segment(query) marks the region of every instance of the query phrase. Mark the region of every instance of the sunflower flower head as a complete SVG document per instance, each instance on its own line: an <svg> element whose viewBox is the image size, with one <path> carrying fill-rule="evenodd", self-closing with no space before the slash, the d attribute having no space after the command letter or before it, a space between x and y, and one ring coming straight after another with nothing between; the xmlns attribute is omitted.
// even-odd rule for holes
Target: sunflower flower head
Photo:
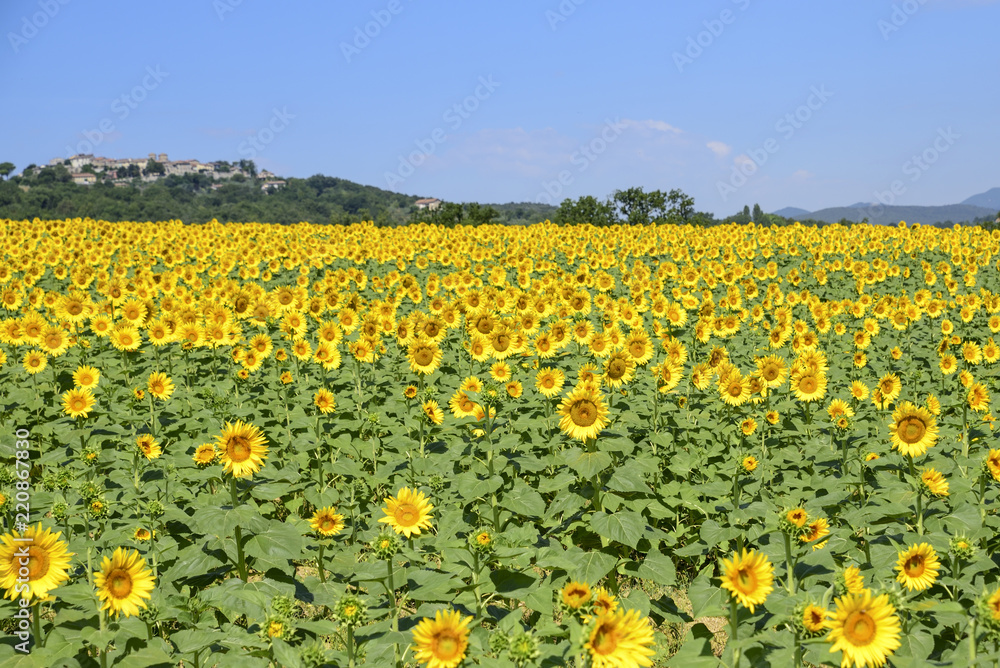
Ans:
<svg viewBox="0 0 1000 668"><path fill-rule="evenodd" d="M652 658L655 654L655 642L653 629L649 619L641 616L637 610L618 610L609 614L599 615L594 618L584 648L589 654L593 668L617 668L627 666L652 666Z"/></svg>
<svg viewBox="0 0 1000 668"><path fill-rule="evenodd" d="M900 647L900 623L894 607L885 593L873 598L871 592L867 590L859 594L848 594L835 600L835 609L829 622L829 633L825 639L831 644L830 653L842 652L841 667L847 667L853 663L857 668L885 665L888 656Z"/></svg>
<svg viewBox="0 0 1000 668"><path fill-rule="evenodd" d="M896 568L898 572L896 580L910 591L918 591L926 589L933 585L939 573L940 565L936 552L928 543L922 543L913 546L899 553Z"/></svg>
<svg viewBox="0 0 1000 668"><path fill-rule="evenodd" d="M357 627L362 625L367 621L368 615L368 608L361 598L352 594L345 594L338 602L333 612L334 616L338 621L346 626L352 626Z"/></svg>
<svg viewBox="0 0 1000 668"><path fill-rule="evenodd" d="M216 437L217 441L216 445L221 462L224 466L224 472L229 473L235 478L250 477L259 471L268 455L267 440L260 429L254 425L239 420L235 423L226 423L220 435Z"/></svg>
<svg viewBox="0 0 1000 668"><path fill-rule="evenodd" d="M391 559L398 551L400 547L400 541L398 535L386 528L380 532L372 541L369 546L373 554L378 558L384 560Z"/></svg>
<svg viewBox="0 0 1000 668"><path fill-rule="evenodd" d="M975 544L964 534L960 534L951 538L949 542L949 552L956 558L965 561L971 561L974 557L977 551Z"/></svg>
<svg viewBox="0 0 1000 668"><path fill-rule="evenodd" d="M23 598L28 600L46 598L51 590L56 588L68 580L72 554L68 549L68 545L61 537L61 532L53 532L40 524L26 526L23 532L14 531L0 536L0 588L5 590L4 597L12 600Z"/></svg>
<svg viewBox="0 0 1000 668"><path fill-rule="evenodd" d="M429 503L429 499L419 490L404 487L394 497L390 497L385 500L386 506L382 509L386 517L379 518L378 522L388 524L396 533L404 536L408 539L415 535L420 535L423 530L428 530L432 528L432 519L431 512L434 506Z"/></svg>
<svg viewBox="0 0 1000 668"><path fill-rule="evenodd" d="M145 608L155 585L152 571L146 567L146 562L137 551L118 547L110 559L106 556L102 559L101 570L94 573L94 580L98 597L103 603L102 610L109 610L111 614L129 616L138 615L141 608Z"/></svg>
<svg viewBox="0 0 1000 668"><path fill-rule="evenodd" d="M722 559L723 569L721 587L729 591L731 596L753 613L757 605L762 605L768 595L773 589L773 572L774 568L765 555L752 550L743 549L742 553L734 553L733 559Z"/></svg>
<svg viewBox="0 0 1000 668"><path fill-rule="evenodd" d="M454 610L444 611L438 610L433 618L423 618L412 631L414 658L429 668L455 668L465 659L470 631L469 626L474 618L462 616L460 612Z"/></svg>

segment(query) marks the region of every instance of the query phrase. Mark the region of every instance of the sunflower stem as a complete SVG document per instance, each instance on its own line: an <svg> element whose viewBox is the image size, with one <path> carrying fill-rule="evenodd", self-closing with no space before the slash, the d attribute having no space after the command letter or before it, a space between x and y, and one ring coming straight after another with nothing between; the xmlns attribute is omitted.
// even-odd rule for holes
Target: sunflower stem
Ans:
<svg viewBox="0 0 1000 668"><path fill-rule="evenodd" d="M392 556L386 560L387 566L387 587L389 595L390 616L392 629L394 633L398 633L398 620L395 593ZM394 666L400 667L399 647L398 643L394 642Z"/></svg>
<svg viewBox="0 0 1000 668"><path fill-rule="evenodd" d="M918 485L916 495L916 509L917 531L918 535L923 535L923 523L922 492L919 486L919 482ZM912 455L908 457L909 461L909 469L911 475L916 481L917 477Z"/></svg>
<svg viewBox="0 0 1000 668"><path fill-rule="evenodd" d="M782 532L783 536L786 559L787 571L787 586L788 592L792 595L796 595L796 584L794 574L795 563L793 557L791 543L791 536L786 532Z"/></svg>
<svg viewBox="0 0 1000 668"><path fill-rule="evenodd" d="M245 582L249 579L246 568L245 557L242 542L242 531L238 523L235 527L235 537L237 549L237 564L239 577ZM237 480L235 476L231 476L231 494L233 507L234 509L239 505L239 501L237 491Z"/></svg>
<svg viewBox="0 0 1000 668"><path fill-rule="evenodd" d="M325 583L325 571L323 563L324 551L324 545L321 539L318 545L319 552L318 553L318 566L319 578L321 583Z"/></svg>
<svg viewBox="0 0 1000 668"><path fill-rule="evenodd" d="M346 642L349 668L355 668L354 643L354 639L353 624L348 624L347 627L347 644Z"/></svg>
<svg viewBox="0 0 1000 668"><path fill-rule="evenodd" d="M32 617L32 623L35 646L40 647L44 647L44 639L41 632L41 623L40 616L41 610L41 601L37 599L33 606Z"/></svg>
<svg viewBox="0 0 1000 668"><path fill-rule="evenodd" d="M738 668L740 663L741 653L738 644L738 634L737 630L738 626L738 601L734 598L730 598L730 619L731 639L733 646L733 668Z"/></svg>
<svg viewBox="0 0 1000 668"><path fill-rule="evenodd" d="M977 661L977 622L976 618L973 614L970 618L969 642L968 646L969 666L975 666Z"/></svg>

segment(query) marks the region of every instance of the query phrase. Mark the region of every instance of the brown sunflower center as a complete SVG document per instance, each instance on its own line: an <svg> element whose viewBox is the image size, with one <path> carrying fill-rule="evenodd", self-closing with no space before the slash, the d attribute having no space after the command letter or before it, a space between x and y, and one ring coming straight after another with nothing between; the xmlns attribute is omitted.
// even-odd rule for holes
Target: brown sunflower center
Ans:
<svg viewBox="0 0 1000 668"><path fill-rule="evenodd" d="M450 630L443 630L435 636L432 646L432 651L435 657L440 661L451 661L457 658L462 652L462 648L460 639L456 633Z"/></svg>
<svg viewBox="0 0 1000 668"><path fill-rule="evenodd" d="M396 521L400 526L407 527L414 526L417 522L419 515L417 508L411 504L405 503L397 506L394 515Z"/></svg>
<svg viewBox="0 0 1000 668"><path fill-rule="evenodd" d="M926 563L924 558L920 555L913 555L906 560L903 565L904 573L911 578L917 578L921 577L926 569Z"/></svg>
<svg viewBox="0 0 1000 668"><path fill-rule="evenodd" d="M595 653L607 656L613 654L619 645L618 638L618 634L613 624L609 623L602 623L595 631L591 645Z"/></svg>
<svg viewBox="0 0 1000 668"><path fill-rule="evenodd" d="M132 579L129 573L123 569L120 568L113 571L107 579L107 588L113 598L120 599L124 599L129 596L133 588Z"/></svg>
<svg viewBox="0 0 1000 668"><path fill-rule="evenodd" d="M28 551L28 581L34 581L43 578L49 572L49 553L43 548L32 544Z"/></svg>
<svg viewBox="0 0 1000 668"><path fill-rule="evenodd" d="M629 346L629 351L632 356L636 358L641 358L645 353L645 347L643 343L638 341L633 341Z"/></svg>
<svg viewBox="0 0 1000 668"><path fill-rule="evenodd" d="M610 361L608 365L608 377L613 380L619 380L627 373L627 365L624 360L616 358Z"/></svg>
<svg viewBox="0 0 1000 668"><path fill-rule="evenodd" d="M874 639L877 627L874 619L864 609L850 613L844 624L844 634L852 645L857 646L865 646L871 643Z"/></svg>
<svg viewBox="0 0 1000 668"><path fill-rule="evenodd" d="M420 347L414 351L414 361L418 366L423 367L429 366L432 362L434 358L434 354L432 349L428 347Z"/></svg>
<svg viewBox="0 0 1000 668"><path fill-rule="evenodd" d="M500 334L495 337L493 341L493 345L494 349L498 352L503 352L507 350L510 344L511 338L506 334Z"/></svg>
<svg viewBox="0 0 1000 668"><path fill-rule="evenodd" d="M908 416L900 421L897 427L897 433L899 437L904 443L911 444L919 442L924 436L927 431L927 426L918 416Z"/></svg>
<svg viewBox="0 0 1000 668"><path fill-rule="evenodd" d="M778 376L779 372L777 367L773 365L769 365L764 367L762 374L763 378L769 382L775 381Z"/></svg>
<svg viewBox="0 0 1000 668"><path fill-rule="evenodd" d="M737 572L734 584L743 594L750 594L756 591L758 581L756 575L751 569L745 568L740 568Z"/></svg>
<svg viewBox="0 0 1000 668"><path fill-rule="evenodd" d="M235 462L243 462L250 458L252 450L250 443L245 437L235 435L230 438L228 446L228 454L230 459Z"/></svg>
<svg viewBox="0 0 1000 668"><path fill-rule="evenodd" d="M806 394L812 394L818 389L818 381L813 375L809 375L802 378L799 385L801 391Z"/></svg>
<svg viewBox="0 0 1000 668"><path fill-rule="evenodd" d="M598 415L598 409L596 404L592 401L588 399L582 399L575 402L570 410L570 416L573 423L580 427L588 427L592 425L596 422Z"/></svg>

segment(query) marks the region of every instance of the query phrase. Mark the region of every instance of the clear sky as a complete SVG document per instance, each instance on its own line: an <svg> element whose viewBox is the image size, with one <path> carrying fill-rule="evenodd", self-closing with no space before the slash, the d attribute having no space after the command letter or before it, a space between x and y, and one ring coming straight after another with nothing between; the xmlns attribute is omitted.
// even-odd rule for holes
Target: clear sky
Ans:
<svg viewBox="0 0 1000 668"><path fill-rule="evenodd" d="M870 201L896 184L895 204L951 204L1000 184L1000 80L1000 0L713 0L693 1L511 0L504 2L188 0L161 2L105 0L4 0L0 5L0 91L0 158L22 167L79 152L119 158L166 152L170 159L233 160L248 158L281 175L299 177L320 173L410 194L456 201L559 201L588 194L603 198L622 188L681 189L696 199L696 208L725 216L758 201L766 212L790 205L810 210Z"/></svg>

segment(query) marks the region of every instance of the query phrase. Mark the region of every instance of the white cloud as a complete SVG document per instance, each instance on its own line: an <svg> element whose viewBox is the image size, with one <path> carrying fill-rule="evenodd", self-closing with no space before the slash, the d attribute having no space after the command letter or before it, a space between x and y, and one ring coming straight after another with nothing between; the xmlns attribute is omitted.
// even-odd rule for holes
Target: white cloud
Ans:
<svg viewBox="0 0 1000 668"><path fill-rule="evenodd" d="M622 119L621 123L630 128L639 129L654 130L662 132L667 132L680 135L683 131L663 121L653 120L644 120Z"/></svg>
<svg viewBox="0 0 1000 668"><path fill-rule="evenodd" d="M732 151L732 147L720 141L709 141L706 145L715 155L721 158L725 157Z"/></svg>

